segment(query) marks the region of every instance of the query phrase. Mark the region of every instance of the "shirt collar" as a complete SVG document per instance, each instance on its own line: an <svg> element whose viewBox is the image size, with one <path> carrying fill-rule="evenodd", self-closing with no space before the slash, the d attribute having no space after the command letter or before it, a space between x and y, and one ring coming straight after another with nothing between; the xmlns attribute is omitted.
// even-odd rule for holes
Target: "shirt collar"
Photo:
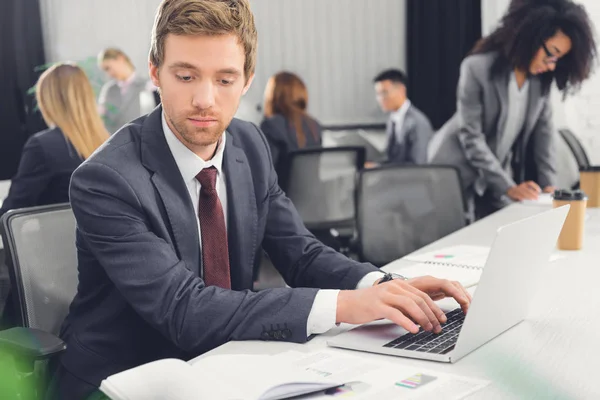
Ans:
<svg viewBox="0 0 600 400"><path fill-rule="evenodd" d="M129 79L128 77L125 81L117 81L117 85L122 89L127 87L134 81L136 77L136 73L134 72L130 75Z"/></svg>
<svg viewBox="0 0 600 400"><path fill-rule="evenodd" d="M411 104L410 100L406 99L401 107L397 110L391 114L392 118L396 121L400 121L404 115L405 115Z"/></svg>
<svg viewBox="0 0 600 400"><path fill-rule="evenodd" d="M162 126L167 144L173 156L183 178L186 184L194 179L199 172L205 168L213 166L217 169L218 175L222 177L222 168L225 144L226 140L226 133L222 134L215 154L211 160L205 161L198 156L184 145L175 135L169 127L167 123L165 115L163 110L162 117Z"/></svg>

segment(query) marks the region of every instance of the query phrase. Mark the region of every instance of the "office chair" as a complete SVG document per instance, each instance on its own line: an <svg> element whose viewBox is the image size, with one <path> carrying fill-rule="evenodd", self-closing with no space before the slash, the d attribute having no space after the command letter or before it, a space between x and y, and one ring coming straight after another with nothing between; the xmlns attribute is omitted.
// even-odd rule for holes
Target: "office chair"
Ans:
<svg viewBox="0 0 600 400"><path fill-rule="evenodd" d="M575 189L579 188L579 169L590 167L590 162L584 147L580 141L570 130L565 128L559 130L561 141L565 144L571 153L570 157L565 154L560 154L562 143L559 143L559 164L557 168L559 183L561 188L570 188Z"/></svg>
<svg viewBox="0 0 600 400"><path fill-rule="evenodd" d="M388 165L361 171L359 175L357 194L357 248L360 259L381 267L445 236L465 226L465 204L458 170L453 167L429 165L417 166Z"/></svg>
<svg viewBox="0 0 600 400"><path fill-rule="evenodd" d="M560 129L559 132L561 136L568 145L575 157L580 168L590 167L590 162L584 147L580 141L570 130L565 128L566 129Z"/></svg>
<svg viewBox="0 0 600 400"><path fill-rule="evenodd" d="M12 377L3 370L4 387L0 381L0 398L7 398L3 390L16 390L15 398L33 399L42 398L46 389L45 364L38 361L46 361L65 350L66 346L57 336L70 304L76 292L78 280L75 241L76 223L69 205L63 204L8 211L1 219L1 231L6 252L6 261L10 275L12 300L17 326L0 332L0 355L6 364L12 365ZM6 388L16 384L18 388Z"/></svg>
<svg viewBox="0 0 600 400"><path fill-rule="evenodd" d="M349 241L354 236L355 228L355 196L357 172L363 167L365 160L365 149L361 147L337 147L335 148L319 148L298 150L290 153L283 171L284 176L282 188L293 203L298 211L306 227L322 241L326 244L342 252L347 253Z"/></svg>
<svg viewBox="0 0 600 400"><path fill-rule="evenodd" d="M563 134L561 133L558 138L556 151L557 157L556 162L557 180L556 184L558 188L567 189L574 189L579 187L579 179L580 181L579 169L585 164L585 160L581 155L576 153Z"/></svg>

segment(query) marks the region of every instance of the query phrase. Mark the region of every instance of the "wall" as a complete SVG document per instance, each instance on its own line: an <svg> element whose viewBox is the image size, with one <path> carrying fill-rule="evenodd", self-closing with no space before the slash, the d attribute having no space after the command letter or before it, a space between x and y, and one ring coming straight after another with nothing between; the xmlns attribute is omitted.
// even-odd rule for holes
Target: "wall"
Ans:
<svg viewBox="0 0 600 400"><path fill-rule="evenodd" d="M97 55L103 48L112 46L120 48L126 52L140 71L146 71L151 29L155 12L161 0L40 0L46 55L49 62L68 60L80 61Z"/></svg>
<svg viewBox="0 0 600 400"><path fill-rule="evenodd" d="M575 95L568 98L566 102L561 101L560 96L556 96L555 105L555 110L558 105L563 105L563 111L564 125L570 127L581 139L588 152L588 155L593 163L600 165L600 76L598 73L598 65L596 65L596 73L587 81L583 85L580 92ZM597 30L600 22L600 3L596 0L580 0L579 3L584 5ZM600 45L600 38L597 37L598 44Z"/></svg>
<svg viewBox="0 0 600 400"><path fill-rule="evenodd" d="M255 82L245 97L238 115L257 122L262 118L256 108L262 101L264 86L269 76L282 69L287 69L300 74L307 84L310 96L309 111L326 124L339 124L380 122L386 120L376 105L371 80L382 69L394 66L405 68L405 0L252 0L251 4L254 12L259 33L259 52ZM138 69L146 73L150 34L156 8L161 0L41 0L47 58L50 62L62 60L81 60L95 55L104 47L116 45L129 54Z"/></svg>
<svg viewBox="0 0 600 400"><path fill-rule="evenodd" d="M562 95L555 87L552 92L552 100L555 126L558 128L567 127L577 135L585 147L592 163L600 164L600 114L598 110L600 106L600 76L596 73L588 81L584 82L580 92L563 100ZM482 0L482 31L484 35L490 33L507 8L511 0ZM583 4L587 11L593 23L597 25L600 20L600 2L596 0L579 0L578 3Z"/></svg>

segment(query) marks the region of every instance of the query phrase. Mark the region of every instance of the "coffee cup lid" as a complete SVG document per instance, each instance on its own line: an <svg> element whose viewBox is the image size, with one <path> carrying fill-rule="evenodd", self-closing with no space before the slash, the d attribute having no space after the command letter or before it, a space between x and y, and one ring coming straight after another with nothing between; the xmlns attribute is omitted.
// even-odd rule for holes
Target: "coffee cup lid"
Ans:
<svg viewBox="0 0 600 400"><path fill-rule="evenodd" d="M554 200L570 201L587 200L587 195L583 191L579 190L572 190L563 189L554 191Z"/></svg>
<svg viewBox="0 0 600 400"><path fill-rule="evenodd" d="M600 172L600 165L595 165L597 166L592 166L582 167L580 168L580 172Z"/></svg>

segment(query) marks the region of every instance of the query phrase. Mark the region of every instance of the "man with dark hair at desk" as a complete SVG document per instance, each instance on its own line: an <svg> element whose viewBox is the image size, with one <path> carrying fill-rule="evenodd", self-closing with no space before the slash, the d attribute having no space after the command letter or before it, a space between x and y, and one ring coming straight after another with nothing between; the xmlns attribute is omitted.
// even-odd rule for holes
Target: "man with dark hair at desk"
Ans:
<svg viewBox="0 0 600 400"><path fill-rule="evenodd" d="M304 227L296 211L278 185L267 142L257 126L233 118L241 98L253 81L258 37L248 0L164 0L160 5L153 30L149 66L151 79L160 89L163 106L125 126L73 174L70 194L77 225L79 287L60 334L68 345L57 366L49 397L73 400L85 398L109 375L161 358L189 359L232 340L278 340L305 343L311 334L323 333L339 323L364 323L385 317L415 333L420 325L426 330L438 332L446 318L432 300L452 296L467 310L471 298L460 284L425 276L411 280L393 279L373 266L352 261L318 242ZM253 268L263 247L290 286L255 292L251 292Z"/></svg>
<svg viewBox="0 0 600 400"><path fill-rule="evenodd" d="M388 141L386 150L388 163L415 164L426 164L428 144L434 133L431 123L425 115L411 103L407 97L406 78L405 74L397 69L390 69L382 72L375 77L374 81L377 100L382 110L390 114L387 124L386 131Z"/></svg>

